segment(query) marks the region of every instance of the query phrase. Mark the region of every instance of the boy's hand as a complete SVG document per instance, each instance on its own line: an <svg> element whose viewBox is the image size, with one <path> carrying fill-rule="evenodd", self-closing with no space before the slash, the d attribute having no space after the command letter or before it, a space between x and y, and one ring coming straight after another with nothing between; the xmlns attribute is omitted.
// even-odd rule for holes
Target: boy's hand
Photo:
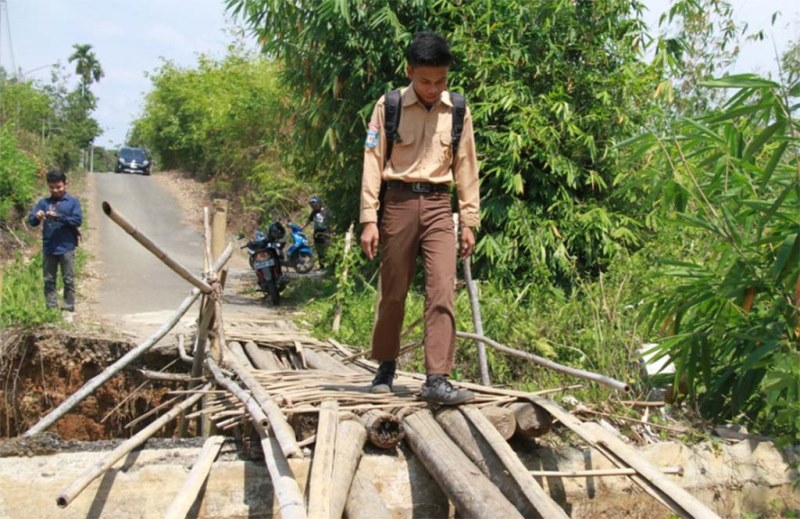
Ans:
<svg viewBox="0 0 800 519"><path fill-rule="evenodd" d="M361 248L369 259L373 260L377 254L379 239L379 232L377 224L373 222L365 223L361 236Z"/></svg>
<svg viewBox="0 0 800 519"><path fill-rule="evenodd" d="M461 232L461 258L464 259L468 258L474 250L475 244L475 237L472 229L468 227L464 227Z"/></svg>
<svg viewBox="0 0 800 519"><path fill-rule="evenodd" d="M38 221L39 219L40 223L42 221L46 218L46 215L44 211L42 210L38 210L35 215Z"/></svg>

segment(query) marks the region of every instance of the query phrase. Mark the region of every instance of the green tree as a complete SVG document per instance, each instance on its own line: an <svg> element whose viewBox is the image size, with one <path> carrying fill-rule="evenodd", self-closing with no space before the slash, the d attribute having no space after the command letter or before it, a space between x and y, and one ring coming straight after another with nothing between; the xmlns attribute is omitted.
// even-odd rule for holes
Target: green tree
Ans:
<svg viewBox="0 0 800 519"><path fill-rule="evenodd" d="M357 219L363 138L373 103L384 91L407 84L403 52L416 31L428 29L445 34L456 54L450 87L466 94L473 112L482 173L483 222L478 249L479 266L491 262L495 273L515 282L521 278L571 280L577 272L601 270L619 250L637 245L638 223L627 216L630 206L615 206L609 195L617 177L613 142L636 132L654 109L649 100L657 79L641 59L644 26L639 15L641 4L630 0L601 2L550 0L537 3L515 0L488 2L480 0L423 2L416 0L381 1L347 0L276 2L265 0L227 0L228 10L244 19L261 40L265 52L283 62L282 78L299 98L290 146L285 152L299 175L325 188L340 220Z"/></svg>
<svg viewBox="0 0 800 519"><path fill-rule="evenodd" d="M675 382L688 382L688 394L708 417L754 422L759 429L788 435L796 442L800 437L800 306L800 186L800 125L795 114L800 106L788 102L789 97L800 95L800 82L785 88L777 83L746 74L708 82L707 87L736 90L724 106L705 115L682 121L671 134L648 133L630 142L632 159L643 160L629 184L641 190L641 200L652 199L651 212L661 220L665 233L677 228L684 242L663 259L655 273L659 282L649 297L646 314L656 334L663 333L659 348L676 366Z"/></svg>

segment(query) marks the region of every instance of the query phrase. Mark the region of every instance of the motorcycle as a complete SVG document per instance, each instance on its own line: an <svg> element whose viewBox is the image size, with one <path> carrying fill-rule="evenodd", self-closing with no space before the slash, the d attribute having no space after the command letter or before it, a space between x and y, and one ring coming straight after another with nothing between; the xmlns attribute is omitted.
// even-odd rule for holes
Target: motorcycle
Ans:
<svg viewBox="0 0 800 519"><path fill-rule="evenodd" d="M314 256L307 237L300 226L294 223L288 223L292 236L292 244L286 251L286 257L285 262L291 265L297 273L304 274L309 272L313 269L314 263Z"/></svg>
<svg viewBox="0 0 800 519"><path fill-rule="evenodd" d="M284 238L286 233L285 228L278 222L274 222L269 228L266 234L260 231L255 232L254 238L240 248L246 248L249 254L249 262L251 267L257 274L259 287L270 299L273 305L280 305L280 292L287 286L287 280L282 269L284 253L283 248L285 244Z"/></svg>

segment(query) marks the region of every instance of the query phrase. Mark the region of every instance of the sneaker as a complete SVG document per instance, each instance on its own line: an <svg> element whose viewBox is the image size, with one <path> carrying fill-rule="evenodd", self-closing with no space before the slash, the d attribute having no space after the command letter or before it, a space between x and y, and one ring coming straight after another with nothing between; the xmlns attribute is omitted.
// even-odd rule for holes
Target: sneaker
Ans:
<svg viewBox="0 0 800 519"><path fill-rule="evenodd" d="M396 365L396 361L382 361L379 366L378 370L375 377L372 382L370 389L370 393L388 393L392 391L393 380L395 377Z"/></svg>
<svg viewBox="0 0 800 519"><path fill-rule="evenodd" d="M67 323L73 323L74 319L74 312L72 311L66 310L62 310L62 320Z"/></svg>
<svg viewBox="0 0 800 519"><path fill-rule="evenodd" d="M432 403L442 405L458 405L469 401L475 398L474 393L468 390L455 388L443 375L432 375L427 377L427 381L423 385L419 394L419 399Z"/></svg>

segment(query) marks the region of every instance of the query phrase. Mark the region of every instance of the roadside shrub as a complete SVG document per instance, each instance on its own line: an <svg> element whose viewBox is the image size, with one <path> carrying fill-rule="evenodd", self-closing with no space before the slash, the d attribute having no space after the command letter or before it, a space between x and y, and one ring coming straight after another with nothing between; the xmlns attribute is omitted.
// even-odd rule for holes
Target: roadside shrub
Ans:
<svg viewBox="0 0 800 519"><path fill-rule="evenodd" d="M18 149L14 135L8 126L1 126L0 131L0 223L7 222L14 218L15 214L25 212L35 195L37 176L37 170L36 163L27 155Z"/></svg>

